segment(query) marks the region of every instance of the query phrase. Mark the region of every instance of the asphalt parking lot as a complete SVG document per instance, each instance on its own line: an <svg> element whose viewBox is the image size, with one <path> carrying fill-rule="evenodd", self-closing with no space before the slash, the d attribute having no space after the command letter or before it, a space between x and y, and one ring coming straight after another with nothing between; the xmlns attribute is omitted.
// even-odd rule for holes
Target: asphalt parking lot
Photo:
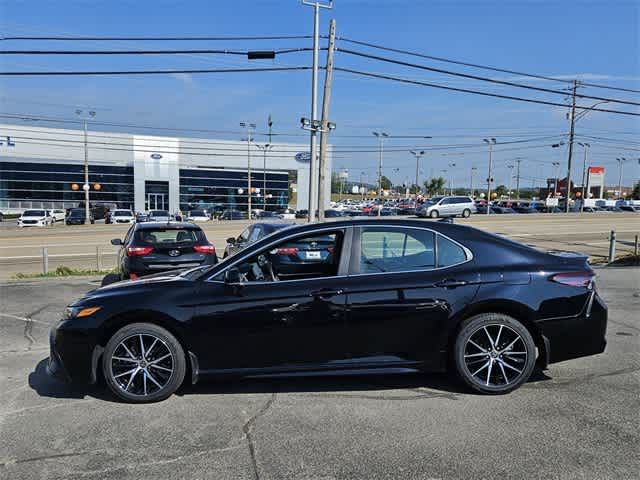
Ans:
<svg viewBox="0 0 640 480"><path fill-rule="evenodd" d="M639 470L640 370L640 268L597 268L599 290L609 306L608 346L605 354L556 364L510 395L490 397L466 393L444 375L385 375L248 379L231 383L209 383L185 389L160 404L132 405L117 403L102 387L72 388L46 377L44 367L48 352L48 329L68 302L96 286L96 278L53 279L1 283L0 292L0 478L15 479L63 478L68 479L166 479L270 479L529 478L552 479L637 478Z"/></svg>

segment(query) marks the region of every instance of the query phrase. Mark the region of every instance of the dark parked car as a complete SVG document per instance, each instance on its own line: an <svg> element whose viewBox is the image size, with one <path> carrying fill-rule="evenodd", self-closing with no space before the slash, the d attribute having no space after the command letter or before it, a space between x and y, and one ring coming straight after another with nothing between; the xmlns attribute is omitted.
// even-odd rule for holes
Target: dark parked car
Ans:
<svg viewBox="0 0 640 480"><path fill-rule="evenodd" d="M227 239L227 243L223 257L224 258L234 254L260 239L276 231L277 230L291 226L291 224L283 223L255 223L244 229L238 237L231 237Z"/></svg>
<svg viewBox="0 0 640 480"><path fill-rule="evenodd" d="M85 224L86 216L85 208L72 208L68 213L65 219L66 225L80 225ZM93 224L95 223L95 219L91 210L89 212L90 217L89 218L90 223Z"/></svg>
<svg viewBox="0 0 640 480"><path fill-rule="evenodd" d="M640 206L634 205L622 205L618 207L623 211L630 212L640 212Z"/></svg>
<svg viewBox="0 0 640 480"><path fill-rule="evenodd" d="M344 213L342 211L331 209L326 209L324 213L325 218L332 218L343 217Z"/></svg>
<svg viewBox="0 0 640 480"><path fill-rule="evenodd" d="M168 222L172 220L171 214L166 210L150 210L148 213L147 221L152 222Z"/></svg>
<svg viewBox="0 0 640 480"><path fill-rule="evenodd" d="M247 212L236 210L225 210L218 219L223 220L246 220L247 218Z"/></svg>
<svg viewBox="0 0 640 480"><path fill-rule="evenodd" d="M48 372L68 380L93 383L102 377L115 396L129 402L151 402L169 397L185 380L193 384L206 377L358 370L413 369L423 371L443 371L449 368L472 390L490 394L507 393L527 381L535 367L546 368L547 364L604 352L607 308L596 292L593 273L584 256L567 253L546 253L472 227L440 222L352 219L320 224L305 224L278 231L217 264L115 284L92 291L70 305L51 330ZM314 254L300 263L280 261L304 251Z"/></svg>
<svg viewBox="0 0 640 480"><path fill-rule="evenodd" d="M271 211L263 210L260 210L256 211L252 211L252 218L255 219L275 219L280 218L278 214L278 213Z"/></svg>
<svg viewBox="0 0 640 480"><path fill-rule="evenodd" d="M308 209L300 209L302 210L297 210L294 217L300 219L307 218L308 214Z"/></svg>
<svg viewBox="0 0 640 480"><path fill-rule="evenodd" d="M161 222L146 222L133 224L123 239L113 239L110 244L121 246L118 255L118 273L104 278L103 284L125 279L135 279L142 276L170 270L190 268L202 265L215 265L218 260L214 246L210 244L201 228L195 224L174 222L167 223Z"/></svg>

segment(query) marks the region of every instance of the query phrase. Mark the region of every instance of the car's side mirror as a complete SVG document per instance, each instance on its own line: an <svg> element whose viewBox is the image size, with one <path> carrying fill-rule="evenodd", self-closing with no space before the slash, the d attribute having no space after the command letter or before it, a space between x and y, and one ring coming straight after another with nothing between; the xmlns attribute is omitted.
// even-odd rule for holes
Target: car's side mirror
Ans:
<svg viewBox="0 0 640 480"><path fill-rule="evenodd" d="M230 238L227 238L226 242L229 244L234 245L236 242L236 238L232 237L228 237Z"/></svg>
<svg viewBox="0 0 640 480"><path fill-rule="evenodd" d="M121 239L117 238L111 240L110 243L115 246L121 246L123 243Z"/></svg>

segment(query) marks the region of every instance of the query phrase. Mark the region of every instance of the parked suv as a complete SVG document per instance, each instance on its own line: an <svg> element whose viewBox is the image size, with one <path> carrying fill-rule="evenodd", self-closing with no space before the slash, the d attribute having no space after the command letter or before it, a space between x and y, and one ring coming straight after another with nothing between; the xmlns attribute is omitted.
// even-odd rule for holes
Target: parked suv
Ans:
<svg viewBox="0 0 640 480"><path fill-rule="evenodd" d="M421 206L416 212L418 216L434 218L442 217L455 216L469 217L471 214L476 212L476 208L472 199L467 196L439 196L432 198Z"/></svg>
<svg viewBox="0 0 640 480"><path fill-rule="evenodd" d="M140 276L183 268L191 268L202 265L215 265L218 261L214 246L207 239L201 228L193 223L173 222L146 222L133 224L122 241L118 238L110 241L112 245L120 246L118 257L118 274L106 276L103 280L103 285L123 279L135 279Z"/></svg>

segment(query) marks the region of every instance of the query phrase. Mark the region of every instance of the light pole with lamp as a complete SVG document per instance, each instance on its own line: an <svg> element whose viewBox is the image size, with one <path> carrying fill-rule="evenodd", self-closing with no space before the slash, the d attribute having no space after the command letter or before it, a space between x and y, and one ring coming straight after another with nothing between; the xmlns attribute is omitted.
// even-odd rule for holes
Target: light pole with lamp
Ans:
<svg viewBox="0 0 640 480"><path fill-rule="evenodd" d="M267 143L263 145L257 144L255 146L263 152L263 193L262 191L263 199L263 210L267 211L266 210L266 198L267 200L266 191L266 168L267 152L273 148L273 144Z"/></svg>
<svg viewBox="0 0 640 480"><path fill-rule="evenodd" d="M252 197L251 174L251 150L250 146L252 141L253 141L252 134L256 127L255 123L240 122L240 127L245 128L247 137L243 140L247 140L247 159L248 163L247 176L248 183L247 181L248 213L248 219L251 220L252 218Z"/></svg>
<svg viewBox="0 0 640 480"><path fill-rule="evenodd" d="M372 132L375 137L379 140L379 153L378 176L378 194L377 198L379 203L377 210L377 215L381 217L382 197L382 160L384 139L388 138L390 136L384 132Z"/></svg>
<svg viewBox="0 0 640 480"><path fill-rule="evenodd" d="M555 168L554 193L554 198L558 197L557 196L558 190L557 185L558 187L559 177L558 179L559 174L559 170L560 162L552 162L552 164ZM555 144L550 145L553 148L559 148L565 144L564 140L560 142Z"/></svg>
<svg viewBox="0 0 640 480"><path fill-rule="evenodd" d="M585 193L589 196L589 191L585 192L585 185L587 181L587 159L588 153L590 149L590 144L586 142L577 142L577 144L584 148L583 166L582 181L581 197L580 212L583 213L584 211L585 198Z"/></svg>
<svg viewBox="0 0 640 480"><path fill-rule="evenodd" d="M620 157L622 158L616 158L617 163L618 161L619 168L619 172L618 193L618 198L622 200L622 179L623 167L624 161L625 163L627 159L624 157Z"/></svg>
<svg viewBox="0 0 640 480"><path fill-rule="evenodd" d="M491 174L492 176L493 163L492 156L493 146L497 143L496 139L492 137L493 138L487 139L482 139L489 147L489 165L487 181L487 200L486 198L487 206L487 215L491 214L490 213L491 189L492 180Z"/></svg>
<svg viewBox="0 0 640 480"><path fill-rule="evenodd" d="M511 190L513 177L513 173L514 165L511 164L506 166L509 170L508 181L508 199L511 200Z"/></svg>
<svg viewBox="0 0 640 480"><path fill-rule="evenodd" d="M419 160L425 153L424 149L420 151L410 150L410 153L415 156L416 162L415 180L416 190L415 197L417 202L418 195L418 192L420 188L419 185Z"/></svg>
<svg viewBox="0 0 640 480"><path fill-rule="evenodd" d="M89 116L84 115L84 111L78 108L75 112L83 122L84 138L84 183L83 187L85 198L85 224L90 224L90 208L89 204L90 200L90 187L89 180L88 157L88 120L94 118L97 112L93 111L88 111L85 113Z"/></svg>
<svg viewBox="0 0 640 480"><path fill-rule="evenodd" d="M477 172L477 167L473 166L471 167L470 186L470 194L471 198L474 198L474 174L476 170Z"/></svg>
<svg viewBox="0 0 640 480"><path fill-rule="evenodd" d="M450 169L451 167L449 181L450 191L450 195L453 196L454 195L453 186L453 168L457 166L456 165L455 163L449 163L448 165Z"/></svg>

